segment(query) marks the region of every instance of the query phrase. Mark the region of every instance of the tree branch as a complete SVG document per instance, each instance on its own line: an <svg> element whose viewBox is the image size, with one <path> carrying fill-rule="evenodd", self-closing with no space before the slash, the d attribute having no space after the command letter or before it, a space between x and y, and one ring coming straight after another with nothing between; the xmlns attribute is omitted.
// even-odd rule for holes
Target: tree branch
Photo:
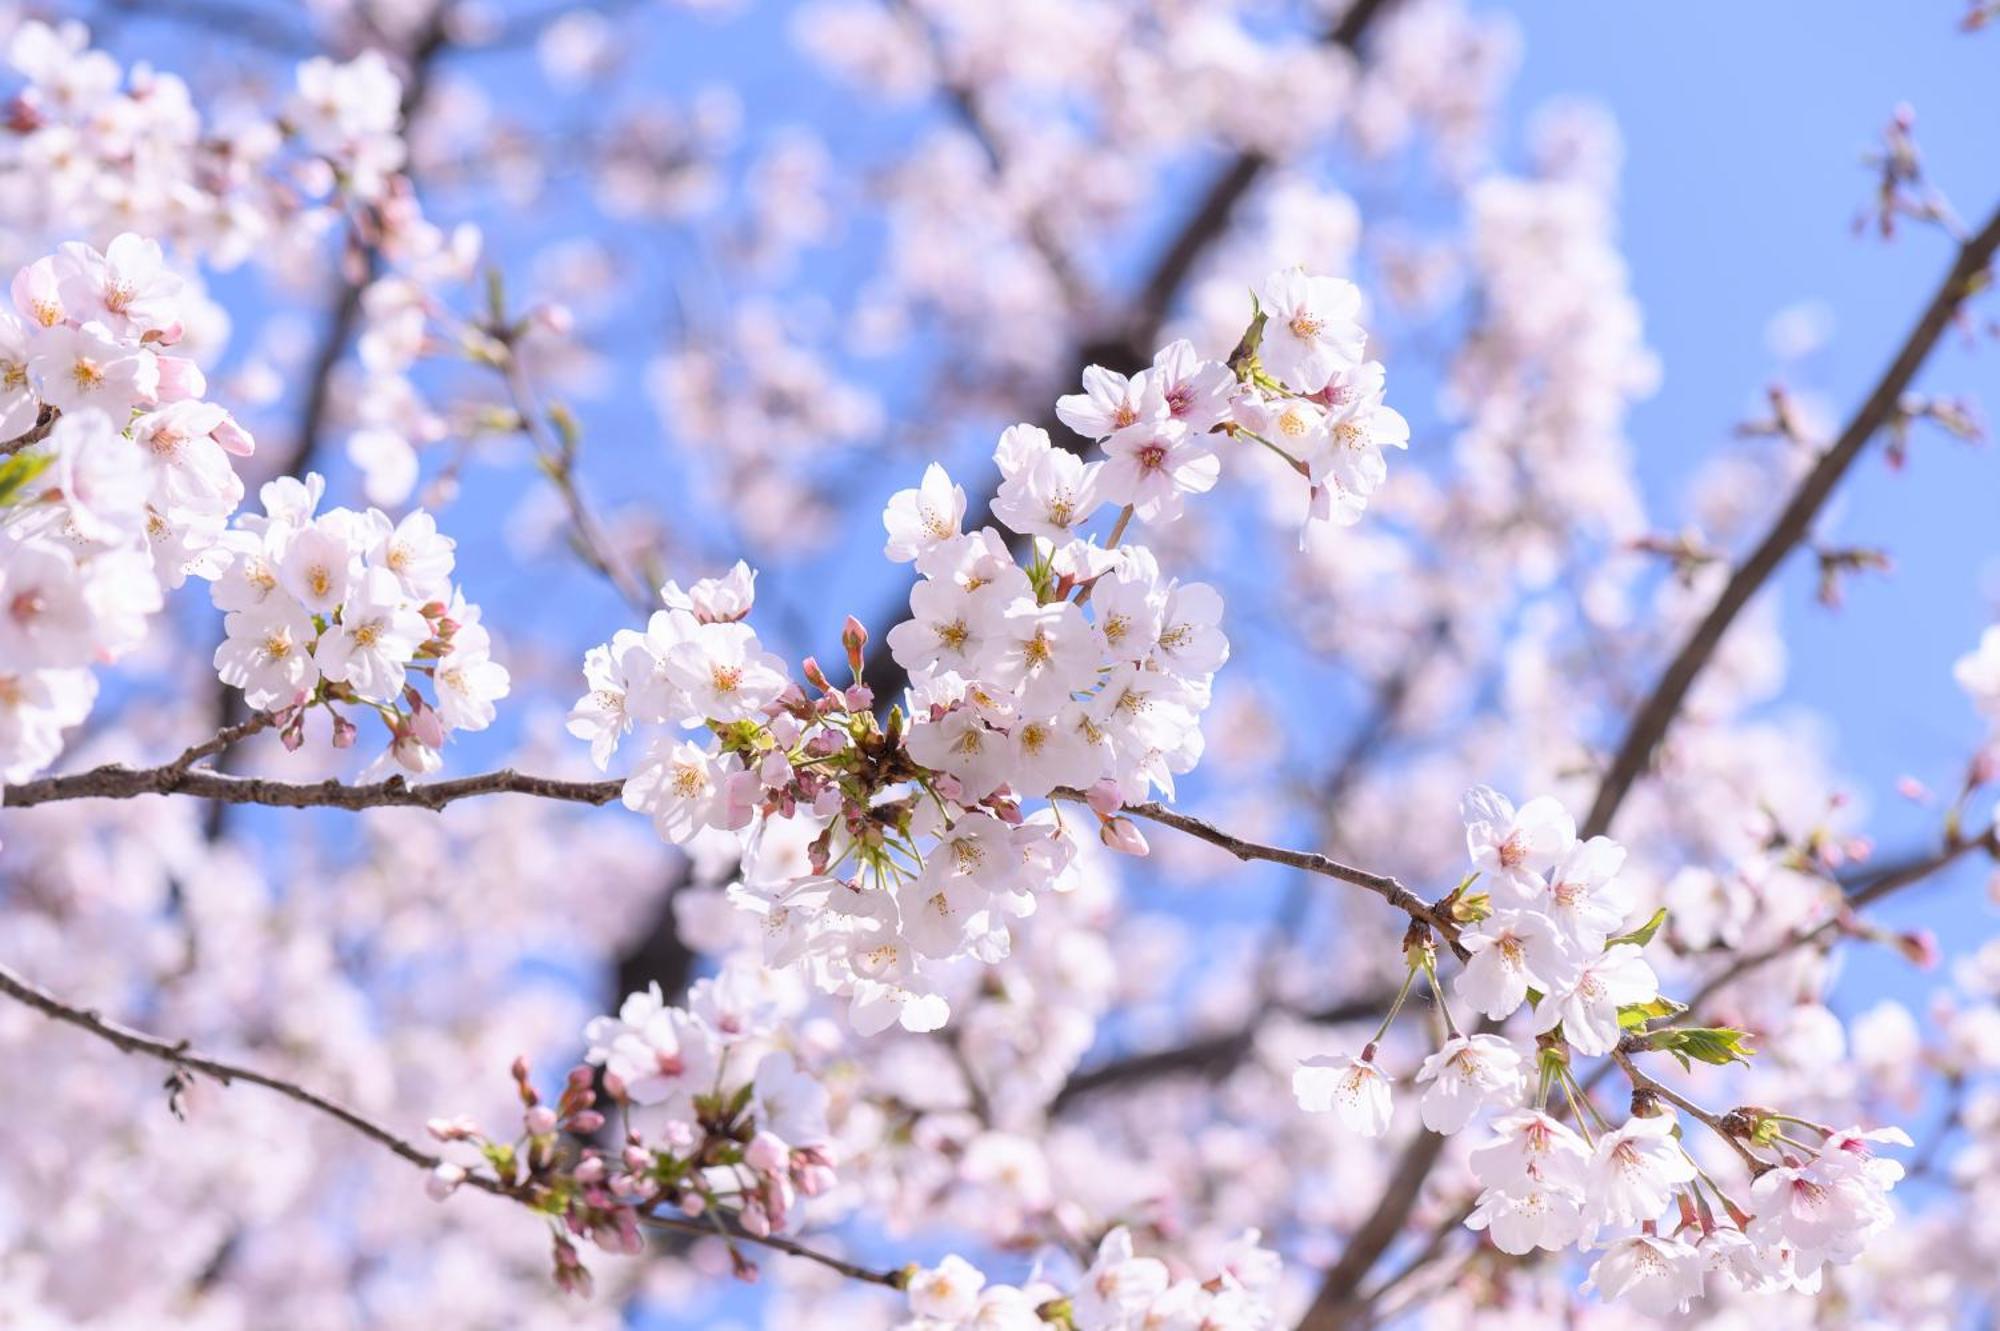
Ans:
<svg viewBox="0 0 2000 1331"><path fill-rule="evenodd" d="M456 801L487 795L509 793L583 804L604 805L620 798L623 780L575 781L538 776L506 769L460 778L412 784L399 775L379 782L349 785L333 779L314 783L293 783L240 776L182 765L178 760L158 767L138 769L112 763L71 775L45 778L5 789L0 807L23 808L57 801L94 798L127 799L153 795L187 795L233 805L249 804L289 808L325 807L354 811L382 807L417 807L437 811Z"/></svg>
<svg viewBox="0 0 2000 1331"><path fill-rule="evenodd" d="M167 1083L171 1091L186 1074L203 1074L226 1088L238 1082L260 1086L332 1119L416 1167L432 1171L447 1163L445 1159L339 1102L288 1079L194 1051L187 1041L172 1042L129 1026L107 1020L94 1011L75 1006L0 965L0 992L56 1021L83 1030L125 1053L159 1060L174 1070ZM728 1242L746 1242L817 1263L850 1278L895 1289L904 1288L907 1270L885 1271L864 1267L782 1237L754 1235L717 1216L698 1221L677 1215L641 1214L639 1222L650 1228L717 1236ZM467 1171L462 1184L534 1208L538 1200L529 1188L510 1184L489 1175Z"/></svg>
<svg viewBox="0 0 2000 1331"><path fill-rule="evenodd" d="M1057 1114L1093 1094L1132 1084L1186 1074L1197 1074L1218 1080L1239 1067L1254 1049L1256 1036L1270 1012L1234 1029L1190 1039L1181 1044L1113 1059L1072 1074L1049 1104L1050 1114ZM1344 1000L1316 1010L1292 1015L1311 1023L1328 1025L1360 1021L1379 1015L1394 997L1386 993L1355 999Z"/></svg>
<svg viewBox="0 0 2000 1331"><path fill-rule="evenodd" d="M2000 249L2000 210L1996 212L1981 231L1963 243L1935 294L1865 401L1801 483L1753 553L1737 567L1709 612L1680 648L1635 715L1601 783L1580 834L1586 838L1608 832L1630 788L1678 714L1694 682L1717 649L1733 621L1796 546L1804 540L1832 492L1872 438L1890 421L1902 396L1965 301L1984 287L1995 252Z"/></svg>
<svg viewBox="0 0 2000 1331"><path fill-rule="evenodd" d="M1416 895L1393 877L1350 866L1320 853L1269 846L1236 837L1200 819L1152 802L1124 806L1123 813L1167 826L1217 847L1244 861L1266 861L1331 878L1371 891L1418 922L1427 924L1456 948L1458 926L1448 915ZM1062 788L1051 793L1051 798L1081 802L1086 798L1081 791Z"/></svg>
<svg viewBox="0 0 2000 1331"><path fill-rule="evenodd" d="M2000 242L2000 210L1983 229L1961 246L1950 269L1902 346L1861 407L1798 488L1761 543L1731 577L1717 601L1677 653L1637 713L1600 785L1579 835L1586 838L1607 833L1629 791L1679 711L1696 677L1709 661L1736 616L1806 535L1830 494L1870 440L1891 417L1900 398L1965 301L1979 290ZM1366 1312L1355 1296L1361 1282L1405 1224L1440 1149L1435 1135L1424 1132L1408 1145L1387 1190L1318 1291L1300 1331L1332 1331L1352 1324ZM1751 959L1745 970L1775 957ZM1728 981L1717 978L1707 992Z"/></svg>

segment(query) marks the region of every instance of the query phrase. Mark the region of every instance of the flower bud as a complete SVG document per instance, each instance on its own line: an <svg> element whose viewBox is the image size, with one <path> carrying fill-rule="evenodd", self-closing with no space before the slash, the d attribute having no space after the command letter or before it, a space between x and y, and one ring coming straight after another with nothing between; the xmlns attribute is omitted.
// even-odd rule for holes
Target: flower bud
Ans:
<svg viewBox="0 0 2000 1331"><path fill-rule="evenodd" d="M1119 817L1106 820L1101 824L1100 835L1103 844L1115 851L1136 857L1146 857L1149 853L1149 847L1144 836L1133 822L1127 818Z"/></svg>
<svg viewBox="0 0 2000 1331"><path fill-rule="evenodd" d="M783 1140L768 1131L758 1131L746 1149L744 1158L751 1168L765 1174L777 1174L786 1170L789 1162L789 1151Z"/></svg>
<svg viewBox="0 0 2000 1331"><path fill-rule="evenodd" d="M1106 777L1092 785L1086 793L1086 801L1089 807L1102 818L1115 817L1123 806L1117 781Z"/></svg>
<svg viewBox="0 0 2000 1331"><path fill-rule="evenodd" d="M432 1200L441 1202L449 1197L466 1178L466 1170L461 1166L448 1162L440 1162L427 1176L425 1184L426 1195Z"/></svg>
<svg viewBox="0 0 2000 1331"><path fill-rule="evenodd" d="M846 618L842 633L842 643L847 655L848 662L856 677L860 677L863 667L863 651L869 639L868 630L857 618L850 614Z"/></svg>

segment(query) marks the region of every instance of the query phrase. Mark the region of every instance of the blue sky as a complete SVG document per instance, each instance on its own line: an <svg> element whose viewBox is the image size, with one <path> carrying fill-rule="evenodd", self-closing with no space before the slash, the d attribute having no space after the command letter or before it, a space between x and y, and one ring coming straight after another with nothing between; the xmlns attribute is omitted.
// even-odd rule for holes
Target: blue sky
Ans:
<svg viewBox="0 0 2000 1331"><path fill-rule="evenodd" d="M1626 138L1622 228L1634 286L1665 371L1661 390L1633 413L1630 428L1654 513L1696 459L1724 444L1734 423L1755 411L1776 366L1764 336L1772 314L1803 301L1823 302L1835 321L1827 344L1786 377L1816 391L1844 417L1887 362L1951 258L1949 243L1933 229L1909 227L1890 245L1851 227L1870 185L1860 161L1898 102L1911 104L1930 175L1975 226L2000 199L1991 132L2000 119L1995 36L1959 34L1954 1L1732 4L1726 18L1674 6L1525 3L1509 6L1524 31L1524 57L1513 100L1517 111L1553 94L1586 94L1612 109ZM1948 671L1994 616L1995 456L1927 431L1900 475L1873 453L1858 465L1831 510L1840 542L1886 546L1897 563L1894 575L1853 580L1844 610L1831 614L1814 603L1811 560L1793 560L1783 575L1784 620L1792 651L1788 699L1835 718L1837 762L1872 808L1886 851L1921 835L1925 820L1899 805L1891 787L1906 772L1948 787L1982 729ZM1891 905L1889 916L1911 922L1976 921L1978 938L1991 931L1976 895L1977 865ZM1973 357L1952 337L1934 358L1918 388L1991 397L1995 377L1992 350Z"/></svg>

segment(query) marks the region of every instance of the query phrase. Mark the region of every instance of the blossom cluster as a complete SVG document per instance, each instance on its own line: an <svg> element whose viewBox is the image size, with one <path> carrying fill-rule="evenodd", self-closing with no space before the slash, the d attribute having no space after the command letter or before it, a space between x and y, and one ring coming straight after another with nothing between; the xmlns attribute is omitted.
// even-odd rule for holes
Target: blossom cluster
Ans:
<svg viewBox="0 0 2000 1331"><path fill-rule="evenodd" d="M1144 1331L1148 1328L1184 1327L1218 1331L1258 1331L1275 1323L1271 1302L1279 1277L1278 1255L1260 1246L1255 1231L1243 1235L1220 1255L1215 1272L1177 1272L1158 1257L1138 1255L1130 1230L1115 1226L1099 1243L1091 1262L1066 1293L1059 1284L1039 1279L1020 1286L989 1283L985 1274L957 1254L910 1274L905 1289L911 1318L898 1325L898 1331L1041 1331L1049 1325L1066 1326L1076 1331Z"/></svg>
<svg viewBox="0 0 2000 1331"><path fill-rule="evenodd" d="M1228 364L1201 360L1191 343L1179 340L1161 351L1150 368L1129 377L1093 365L1084 373L1084 392L1059 399L1056 414L1071 429L1098 442L1104 460L1081 466L1065 454L1051 463L1035 448L1010 468L1004 444L1000 463L1016 493L1011 513L996 502L995 514L1018 531L1061 542L1098 502L1130 506L1141 522L1165 521L1178 516L1186 495L1206 492L1216 484L1222 463L1217 449L1230 435L1259 443L1305 480L1305 528L1317 520L1346 525L1357 521L1387 474L1382 448L1407 446L1410 427L1386 402L1383 365L1365 359L1367 336L1359 320L1363 298L1354 283L1293 269L1272 273L1259 290L1257 316ZM1016 477L1024 463L1037 464L1029 477Z"/></svg>
<svg viewBox="0 0 2000 1331"><path fill-rule="evenodd" d="M126 233L101 251L76 241L20 270L12 282L10 308L0 309L0 781L22 781L56 757L64 728L84 719L96 695L91 666L114 660L136 647L166 591L217 566L226 523L243 493L231 459L251 452L253 441L224 408L203 400L207 381L196 364L173 350L182 338L181 279L166 266L158 243Z"/></svg>
<svg viewBox="0 0 2000 1331"><path fill-rule="evenodd" d="M224 558L214 573L213 601L225 614L225 636L213 660L223 682L241 690L250 708L279 714L288 746L298 746L308 714L320 707L331 717L333 745L344 748L355 743L359 729L343 708L373 711L389 733L385 758L418 775L438 769L442 745L453 730L483 730L495 717L495 702L509 692L509 673L491 656L491 641L477 608L453 586L454 543L421 508L396 522L377 509L316 511L325 486L315 473L302 481L284 477L261 488L263 515L242 515L223 543ZM429 676L434 697L426 700L411 676Z"/></svg>
<svg viewBox="0 0 2000 1331"><path fill-rule="evenodd" d="M91 47L83 25L22 23L7 45L7 61L24 79L0 135L0 212L20 227L59 235L133 230L163 240L176 252L227 270L250 260L282 271L292 262L314 262L330 231L343 225L382 262L362 293L357 343L363 378L340 395L331 425L352 425L346 452L367 477L370 500L399 505L415 490L418 448L448 433L443 414L426 401L407 373L427 345L433 286L467 276L480 250L478 229L465 225L447 232L427 221L402 172L409 150L401 133L405 84L379 50L365 50L345 61L316 56L295 66L290 87L269 112L242 105L206 124L181 78L147 66L123 69L111 55Z"/></svg>
<svg viewBox="0 0 2000 1331"><path fill-rule="evenodd" d="M441 1142L471 1144L491 1176L512 1193L559 1217L568 1232L615 1254L642 1251L640 1228L657 1215L724 1218L759 1239L797 1228L799 1198L821 1195L834 1183L835 1154L827 1123L828 1092L781 1043L780 1012L751 967L738 966L691 986L684 1006L667 1005L657 984L627 997L616 1014L593 1018L585 1028L586 1063L572 1070L555 1104L544 1104L522 1060L513 1072L523 1110L521 1134L510 1140L495 1140L466 1118L432 1120L428 1130ZM590 1279L569 1239L558 1235L555 1245L556 1280L569 1290L588 1293ZM453 1160L434 1169L428 1189L440 1201L465 1183L468 1167ZM599 1144L608 1130L616 1146Z"/></svg>
<svg viewBox="0 0 2000 1331"><path fill-rule="evenodd" d="M1548 796L1516 808L1504 796L1483 786L1468 792L1462 805L1473 871L1446 900L1463 965L1453 988L1457 998L1492 1023L1486 1031L1462 1033L1438 984L1435 943L1420 926L1409 939L1409 980L1430 979L1449 1036L1415 1073L1423 1125L1433 1132L1457 1134L1492 1113L1488 1138L1470 1153L1480 1192L1466 1223L1508 1254L1582 1247L1600 1252L1590 1276L1594 1288L1654 1315L1685 1309L1703 1294L1711 1274L1746 1292L1818 1288L1822 1266L1852 1262L1891 1218L1886 1196L1904 1169L1874 1152L1879 1143L1909 1144L1900 1129L1840 1130L1762 1107L1696 1115L1736 1151L1752 1177L1746 1204L1737 1203L1703 1172L1683 1140L1679 1110L1695 1108L1635 1069L1629 1060L1659 1052L1719 1066L1749 1061L1743 1031L1679 1024L1684 1007L1664 998L1643 952L1665 920L1665 911L1625 934L1632 902L1618 880L1626 852L1606 837L1579 840L1569 812ZM1294 1073L1294 1093L1305 1110L1335 1112L1350 1129L1372 1136L1386 1132L1393 1114L1391 1076L1379 1066L1376 1041L1356 1056L1308 1058ZM1574 1058L1613 1054L1633 1082L1631 1114L1614 1127L1571 1068ZM1534 1009L1532 1057L1494 1029L1525 1004ZM1549 1110L1556 1089L1573 1116L1574 1126ZM1679 1225L1663 1236L1661 1218L1677 1205ZM1407 982L1376 1040L1386 1033L1411 986ZM1535 1096L1527 1100L1529 1067L1538 1070Z"/></svg>
<svg viewBox="0 0 2000 1331"><path fill-rule="evenodd" d="M1167 576L1148 547L1123 542L1130 523L1168 524L1219 478L1219 446L1259 436L1244 420L1274 418L1321 515L1355 515L1381 476L1379 444L1407 431L1380 401L1381 367L1362 362L1357 292L1350 283L1282 271L1265 284L1266 303L1230 364L1202 360L1185 341L1165 348L1150 369L1129 378L1094 367L1056 410L1075 431L1097 440L1103 457L1087 461L1028 424L1001 435L993 515L1003 526L963 530L968 496L939 464L886 504L886 558L916 564L910 619L889 630L886 646L909 680L908 696L881 722L861 677L866 634L852 619L843 639L855 683L839 688L809 659L797 681L748 624L755 576L741 564L726 578L666 589L644 633L626 629L586 657L587 694L569 720L602 767L635 723L664 726L623 788L626 806L649 814L668 841L735 833L745 869L735 898L765 921L769 962L806 965L824 989L849 996L856 1029L934 1029L949 1018L935 968L964 956L995 962L1011 945L1007 921L1028 914L1071 855L1068 827L1052 814L1026 814L1021 803L1067 793L1088 800L1107 845L1143 854L1146 842L1119 807L1173 789L1202 753L1200 719L1228 650L1217 591ZM804 850L781 870L766 845L774 840ZM1113 507L1118 513L1103 541L1085 529ZM773 837L772 823L797 823L804 836Z"/></svg>
<svg viewBox="0 0 2000 1331"><path fill-rule="evenodd" d="M294 88L278 115L259 114L246 109L218 124L205 125L184 79L143 64L126 72L110 54L93 48L84 24L26 21L12 32L6 62L26 81L13 97L0 147L0 177L9 221L71 232L132 228L229 267L255 256L276 260L291 244L314 241L313 201L334 196L339 206L380 201L406 155L399 124L401 83L380 52L370 50L344 63L317 56L297 66Z"/></svg>

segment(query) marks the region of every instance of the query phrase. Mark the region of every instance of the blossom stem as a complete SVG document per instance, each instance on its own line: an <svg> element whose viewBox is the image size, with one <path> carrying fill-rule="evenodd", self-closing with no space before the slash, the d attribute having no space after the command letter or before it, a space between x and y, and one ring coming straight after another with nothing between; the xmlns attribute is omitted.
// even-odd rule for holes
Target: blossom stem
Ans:
<svg viewBox="0 0 2000 1331"><path fill-rule="evenodd" d="M1437 974L1434 959L1429 953L1429 949L1425 949L1426 954L1423 961L1423 968L1449 1038L1462 1038L1462 1033L1451 1011L1447 997Z"/></svg>
<svg viewBox="0 0 2000 1331"><path fill-rule="evenodd" d="M1386 1035L1403 1006L1410 992L1419 969L1411 966L1408 971L1403 982L1376 1032L1367 1045L1364 1056L1371 1058L1375 1047Z"/></svg>
<svg viewBox="0 0 2000 1331"><path fill-rule="evenodd" d="M1635 1089L1648 1091L1696 1118L1730 1146L1744 1163L1753 1179L1771 1168L1770 1163L1760 1159L1738 1138L1726 1129L1719 1116L1709 1111L1653 1078L1638 1067L1629 1056L1621 1052L1614 1052L1611 1059L1626 1075Z"/></svg>

